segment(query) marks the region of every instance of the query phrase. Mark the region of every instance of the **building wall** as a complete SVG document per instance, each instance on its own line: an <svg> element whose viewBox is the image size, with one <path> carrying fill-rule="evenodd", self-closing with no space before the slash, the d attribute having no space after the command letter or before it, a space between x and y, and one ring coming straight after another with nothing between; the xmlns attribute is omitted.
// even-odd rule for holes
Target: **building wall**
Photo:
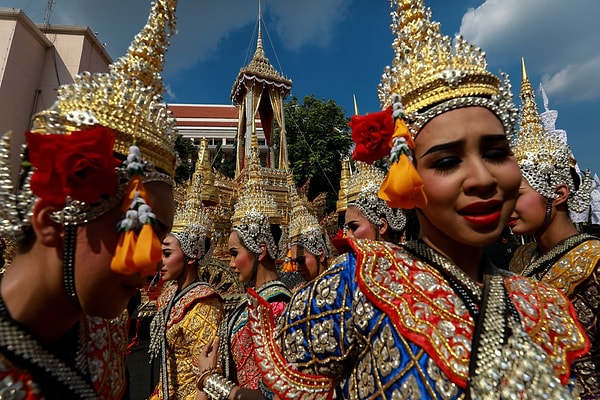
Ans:
<svg viewBox="0 0 600 400"><path fill-rule="evenodd" d="M112 60L102 45L87 27L67 26L39 26L33 23L22 10L13 8L0 8L0 134L10 130L14 133L11 145L11 158L14 178L18 169L20 148L24 142L24 132L29 129L32 115L51 106L56 99L58 86L64 83L72 82L75 75L84 70L95 72L107 71L109 64Z"/></svg>

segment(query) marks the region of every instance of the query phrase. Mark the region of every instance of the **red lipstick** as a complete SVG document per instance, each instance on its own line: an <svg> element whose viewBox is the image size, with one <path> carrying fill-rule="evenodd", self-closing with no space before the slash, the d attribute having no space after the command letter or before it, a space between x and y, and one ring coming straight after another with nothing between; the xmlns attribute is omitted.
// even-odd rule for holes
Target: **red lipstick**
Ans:
<svg viewBox="0 0 600 400"><path fill-rule="evenodd" d="M459 210L459 214L470 223L479 226L487 226L498 222L500 215L502 202L497 200L493 200L485 202L480 202L472 203Z"/></svg>

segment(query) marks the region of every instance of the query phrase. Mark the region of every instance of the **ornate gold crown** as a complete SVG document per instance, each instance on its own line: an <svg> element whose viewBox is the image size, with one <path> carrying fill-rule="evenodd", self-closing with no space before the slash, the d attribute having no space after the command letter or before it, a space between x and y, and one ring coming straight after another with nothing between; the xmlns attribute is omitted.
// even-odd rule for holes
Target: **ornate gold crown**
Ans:
<svg viewBox="0 0 600 400"><path fill-rule="evenodd" d="M569 209L576 212L582 212L589 206L591 198L592 182L589 173L585 174L577 191L570 169L575 167L575 160L567 143L563 142L557 135L547 132L538 113L534 92L527 75L524 59L522 61L522 79L520 95L522 103L521 102L519 129L517 133L512 139L512 146L515 157L521 168L523 176L535 191L547 199L554 199L557 195L554 191L559 184L566 184L570 192L568 202Z"/></svg>
<svg viewBox="0 0 600 400"><path fill-rule="evenodd" d="M186 199L183 205L177 212L174 219L171 235L177 238L185 255L190 258L197 258L200 265L204 265L209 261L212 254L212 247L207 251L205 244L205 238L212 239L213 224L204 208L202 200L203 180L203 167L200 162L199 157L191 182L186 191ZM199 152L203 151L201 146Z"/></svg>
<svg viewBox="0 0 600 400"><path fill-rule="evenodd" d="M382 199L378 197L378 191L385 177L385 173L372 164L356 161L357 171L351 175L348 184L347 206L356 206L366 218L374 225L379 226L382 224L381 217L384 216L392 229L399 231L404 230L406 223L406 219L402 210L398 209L393 209Z"/></svg>
<svg viewBox="0 0 600 400"><path fill-rule="evenodd" d="M247 167L247 180L234 206L234 212L231 219L233 230L237 231L246 247L257 254L261 254L260 244L265 243L272 258L277 259L279 255L279 250L270 229L270 224L281 224L281 215L274 199L265 189L260 164L258 143L255 133L251 139L251 149Z"/></svg>
<svg viewBox="0 0 600 400"><path fill-rule="evenodd" d="M330 256L331 250L329 245L326 241L327 236L316 217L309 212L305 202L300 197L294 184L293 177L290 170L288 174L288 189L291 206L291 211L290 220L288 227L289 245L300 245L314 255L319 255L322 249L326 257Z"/></svg>
<svg viewBox="0 0 600 400"><path fill-rule="evenodd" d="M351 174L350 173L350 161L347 159L342 159L342 166L340 182L340 188L338 192L338 199L336 203L336 212L340 213L344 212L347 208L348 196L348 187Z"/></svg>
<svg viewBox="0 0 600 400"><path fill-rule="evenodd" d="M441 34L439 23L431 21L431 10L424 7L424 0L391 0L391 5L396 8L392 13L392 32L398 36L393 43L395 55L391 67L386 67L378 91L382 109L392 105L392 96L396 94L401 96L406 120L412 134L416 135L423 125L435 116L447 111L460 107L481 105L490 109L502 120L507 133L513 132L516 113L507 75L502 83L497 77L488 72L484 53L481 49L470 44L462 36L457 36L453 47L450 37Z"/></svg>
<svg viewBox="0 0 600 400"><path fill-rule="evenodd" d="M201 199L203 204L207 206L215 205L219 203L219 194L215 184L215 179L211 163L207 140L203 137L200 142L200 143L196 168L196 172L201 175L202 182Z"/></svg>
<svg viewBox="0 0 600 400"><path fill-rule="evenodd" d="M164 88L160 73L164 66L164 56L176 24L175 10L177 5L177 0L155 0L152 4L151 12L146 25L136 36L129 48L128 53L109 66L109 73L93 73L85 72L76 76L73 83L61 86L58 91L58 98L51 108L34 115L32 131L39 133L69 133L76 130L84 130L98 124L114 130L118 132L114 148L117 153L128 156L129 148L135 141L142 152L145 159L173 177L175 170L174 140L176 131L174 118L166 105L161 104Z"/></svg>

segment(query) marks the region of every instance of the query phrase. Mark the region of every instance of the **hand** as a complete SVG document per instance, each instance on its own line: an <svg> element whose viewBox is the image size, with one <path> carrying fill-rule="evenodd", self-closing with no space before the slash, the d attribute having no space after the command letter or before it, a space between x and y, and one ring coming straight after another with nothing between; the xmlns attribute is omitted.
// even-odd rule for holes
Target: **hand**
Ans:
<svg viewBox="0 0 600 400"><path fill-rule="evenodd" d="M212 341L208 342L204 347L198 358L198 367L200 372L204 371L210 368L216 368L217 364L219 344L219 338L215 337Z"/></svg>

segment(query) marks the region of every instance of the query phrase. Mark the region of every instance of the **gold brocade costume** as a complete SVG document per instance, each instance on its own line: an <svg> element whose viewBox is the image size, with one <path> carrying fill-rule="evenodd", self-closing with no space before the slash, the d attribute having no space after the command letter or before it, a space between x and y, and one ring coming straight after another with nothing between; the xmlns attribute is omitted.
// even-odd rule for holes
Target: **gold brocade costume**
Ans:
<svg viewBox="0 0 600 400"><path fill-rule="evenodd" d="M592 237L587 236L585 241L570 245L565 241L555 247L556 254L554 258L543 256L537 259L537 250L536 243L529 243L519 247L515 252L510 265L511 271L537 277L541 281L559 288L567 295L573 304L579 321L585 330L591 342L591 348L589 353L574 362L573 369L577 377L581 396L583 399L600 397L600 324L598 318L600 311L600 272L598 268L598 263L600 259L600 240Z"/></svg>
<svg viewBox="0 0 600 400"><path fill-rule="evenodd" d="M383 399L412 398L461 399L470 391L472 398L483 398L473 394L475 381L469 370L472 358L488 359L479 375L486 377L484 384L493 383L492 392L508 389L510 393L521 395L524 387L534 399L548 392L550 384L541 382L553 375L564 384L569 381L571 361L586 351L587 343L564 295L558 290L530 279L497 270L492 274L491 286L500 285L500 298L485 300L486 292L448 260L423 244L409 242L403 246L366 240L349 242L354 251L339 257L327 271L295 294L283 316L276 346L270 341L269 326L260 305L250 313L254 341L265 381L272 387L282 388L288 398L325 398L337 382L342 388L341 397L349 399L379 398ZM519 321L510 325L511 338L504 345L492 346L501 334L503 323L493 325L488 332L477 333L476 319L506 318ZM522 353L522 359L531 352L537 352L537 363L528 359L521 365L512 358L516 351ZM533 386L522 379L525 375L532 377ZM478 346L481 356L473 355ZM284 362L275 354L281 352ZM515 346L514 339L523 341Z"/></svg>
<svg viewBox="0 0 600 400"><path fill-rule="evenodd" d="M166 354L161 354L161 376L158 385L150 399L163 399L163 383L168 382L169 399L194 399L197 392L196 383L199 372L196 364L200 353L205 345L215 337L219 324L223 317L224 311L221 299L212 288L205 284L198 282L189 286L181 293L176 293L177 285L169 286L161 295L158 301L158 313L168 313L164 335Z"/></svg>

